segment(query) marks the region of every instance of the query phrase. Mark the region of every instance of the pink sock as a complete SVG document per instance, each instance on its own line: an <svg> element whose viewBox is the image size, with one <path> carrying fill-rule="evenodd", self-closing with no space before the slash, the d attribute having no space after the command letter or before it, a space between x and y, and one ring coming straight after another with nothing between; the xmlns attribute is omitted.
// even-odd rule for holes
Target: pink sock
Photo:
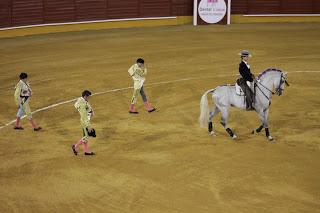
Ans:
<svg viewBox="0 0 320 213"><path fill-rule="evenodd" d="M30 124L31 123L33 128L37 128L37 126L34 120L31 118L30 120Z"/></svg>
<svg viewBox="0 0 320 213"><path fill-rule="evenodd" d="M84 142L83 144L84 148L84 152L89 153L90 151L88 147L88 142Z"/></svg>
<svg viewBox="0 0 320 213"><path fill-rule="evenodd" d="M149 102L147 101L145 103L144 101L145 108L148 110L154 109L153 108Z"/></svg>
<svg viewBox="0 0 320 213"><path fill-rule="evenodd" d="M74 145L76 150L78 150L78 147L85 142L82 141L82 139L80 140Z"/></svg>
<svg viewBox="0 0 320 213"><path fill-rule="evenodd" d="M16 125L14 126L19 127L20 127L20 117L16 117Z"/></svg>

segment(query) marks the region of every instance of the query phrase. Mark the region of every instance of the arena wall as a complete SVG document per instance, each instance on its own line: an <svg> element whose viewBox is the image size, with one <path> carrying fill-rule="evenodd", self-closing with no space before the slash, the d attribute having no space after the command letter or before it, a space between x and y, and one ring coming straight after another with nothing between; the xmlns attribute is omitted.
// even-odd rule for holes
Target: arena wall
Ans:
<svg viewBox="0 0 320 213"><path fill-rule="evenodd" d="M232 12L231 23L240 23L273 22L320 22L320 0L232 0Z"/></svg>
<svg viewBox="0 0 320 213"><path fill-rule="evenodd" d="M136 18L153 17L162 17L177 16L192 15L192 0L120 0L41 0L1 0L0 5L0 28L17 26L34 25L56 23L75 22L100 20Z"/></svg>
<svg viewBox="0 0 320 213"><path fill-rule="evenodd" d="M0 0L0 37L8 37L43 33L72 31L96 29L154 26L188 24L192 24L193 0L92 0ZM320 22L320 0L232 0L232 12L231 23L272 22Z"/></svg>

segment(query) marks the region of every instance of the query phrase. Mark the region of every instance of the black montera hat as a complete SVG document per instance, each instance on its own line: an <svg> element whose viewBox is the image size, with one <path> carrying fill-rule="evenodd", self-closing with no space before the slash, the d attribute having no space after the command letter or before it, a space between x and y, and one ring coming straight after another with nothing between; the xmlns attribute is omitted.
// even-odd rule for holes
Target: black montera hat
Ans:
<svg viewBox="0 0 320 213"><path fill-rule="evenodd" d="M28 77L27 73L24 73L24 72L20 74L19 77L20 79L24 79Z"/></svg>
<svg viewBox="0 0 320 213"><path fill-rule="evenodd" d="M144 60L142 58L138 58L136 62L139 63L144 64Z"/></svg>
<svg viewBox="0 0 320 213"><path fill-rule="evenodd" d="M91 92L88 90L84 90L82 93L82 97L86 96L88 96L86 97L91 96Z"/></svg>

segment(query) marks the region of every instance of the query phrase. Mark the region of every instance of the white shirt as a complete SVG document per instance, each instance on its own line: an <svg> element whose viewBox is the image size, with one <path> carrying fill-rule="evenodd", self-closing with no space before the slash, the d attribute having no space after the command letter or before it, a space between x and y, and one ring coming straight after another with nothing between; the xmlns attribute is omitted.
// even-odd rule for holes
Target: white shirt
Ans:
<svg viewBox="0 0 320 213"><path fill-rule="evenodd" d="M246 65L248 68L249 69L250 69L250 65L247 63L249 62L247 62L243 60L243 61Z"/></svg>

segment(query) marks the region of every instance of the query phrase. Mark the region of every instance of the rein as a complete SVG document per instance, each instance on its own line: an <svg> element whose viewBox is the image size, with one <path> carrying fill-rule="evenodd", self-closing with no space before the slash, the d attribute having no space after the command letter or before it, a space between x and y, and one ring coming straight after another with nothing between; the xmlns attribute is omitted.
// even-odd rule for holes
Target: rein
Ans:
<svg viewBox="0 0 320 213"><path fill-rule="evenodd" d="M267 90L273 95L276 93L272 91L268 88L258 81L255 81L258 83ZM258 88L261 90L259 87Z"/></svg>
<svg viewBox="0 0 320 213"><path fill-rule="evenodd" d="M256 81L257 82L256 84L256 87L259 89L266 99L270 101L270 99L268 97L262 90L258 85L259 84L257 84L258 83L270 92L273 94L275 94L275 93L266 87L262 84L260 82Z"/></svg>

